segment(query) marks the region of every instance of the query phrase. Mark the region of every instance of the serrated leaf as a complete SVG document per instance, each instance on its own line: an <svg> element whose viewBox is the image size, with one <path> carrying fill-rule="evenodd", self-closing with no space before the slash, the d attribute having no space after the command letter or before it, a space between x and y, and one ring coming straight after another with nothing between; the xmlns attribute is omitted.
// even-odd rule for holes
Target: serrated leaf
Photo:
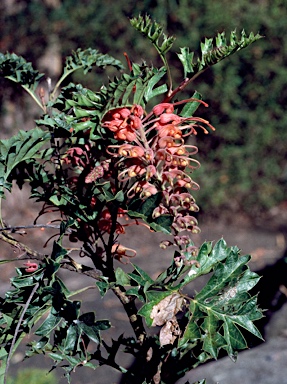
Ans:
<svg viewBox="0 0 287 384"><path fill-rule="evenodd" d="M213 275L207 284L196 297L197 300L202 300L213 297L218 294L231 283L231 285L233 281L235 285L242 275L246 268L246 263L250 260L251 256L249 255L239 257L236 252L230 252L224 264L221 263L217 265ZM237 288L235 293L236 295Z"/></svg>
<svg viewBox="0 0 287 384"><path fill-rule="evenodd" d="M193 317L191 317L187 325L181 338L179 339L178 346L179 347L183 346L185 343L189 342L193 342L193 341L201 338L201 334L200 330L198 326L195 322Z"/></svg>
<svg viewBox="0 0 287 384"><path fill-rule="evenodd" d="M213 250L210 249L210 244L206 243L199 258L202 264L202 271L211 271L213 268L213 273L205 287L198 293L190 304L190 310L196 319L197 308L201 312L200 318L205 317L201 327L205 331L203 346L206 355L202 356L203 361L208 359L208 355L216 359L221 348L226 350L231 358L235 360L237 351L247 347L246 341L239 327L243 328L261 339L261 336L253 321L260 319L262 316L262 311L257 308L257 297L250 297L249 290L252 289L259 279L258 275L250 271L247 264L250 259L250 255L240 256L237 247L228 248L223 240L222 240L215 245ZM211 262L206 261L208 256L211 260Z"/></svg>
<svg viewBox="0 0 287 384"><path fill-rule="evenodd" d="M147 15L143 18L140 14L138 17L130 20L132 26L150 40L159 53L162 55L166 54L172 46L175 39L173 36L168 37L163 33L163 29L160 24L156 22L151 20L151 18Z"/></svg>
<svg viewBox="0 0 287 384"><path fill-rule="evenodd" d="M103 54L96 50L90 48L83 50L79 48L66 58L64 69L64 73L76 70L82 68L85 74L86 73L91 70L93 66L98 66L96 67L104 68L109 65L113 66L118 69L124 69L124 67L120 61L114 58L107 54Z"/></svg>
<svg viewBox="0 0 287 384"><path fill-rule="evenodd" d="M203 243L199 250L197 258L197 265L193 265L190 269L188 273L185 277L176 288L179 289L185 285L189 283L199 276L209 273L219 262L227 258L231 248L228 248L224 239L220 239L212 249L212 242L207 242Z"/></svg>
<svg viewBox="0 0 287 384"><path fill-rule="evenodd" d="M247 344L245 339L242 334L231 319L227 318L223 325L224 333L224 337L227 342L227 351L230 357L231 356L236 356L236 351L239 350L247 348Z"/></svg>
<svg viewBox="0 0 287 384"><path fill-rule="evenodd" d="M19 56L14 53L10 54L11 53L5 53L7 54L0 53L0 76L5 77L31 90L35 91L38 85L40 80L43 78L44 74L39 73L38 71L33 69L32 63L28 62L21 56Z"/></svg>
<svg viewBox="0 0 287 384"><path fill-rule="evenodd" d="M243 29L239 38L238 36L237 38L236 31L231 31L229 42L228 44L225 36L225 32L220 33L213 39L206 38L200 47L201 51L196 60L194 52L190 52L188 47L181 48L181 52L178 56L183 65L184 75L185 79L190 74L194 75L217 63L236 52L237 52L248 46L262 37L259 34L255 35L252 32L248 37Z"/></svg>
<svg viewBox="0 0 287 384"><path fill-rule="evenodd" d="M50 140L50 133L42 130L38 128L35 128L29 131L19 131L18 134L8 139L0 141L0 189L2 193L4 188L10 190L11 183L10 185L7 180L14 169L16 167L21 163L42 157L40 150L44 145L44 144Z"/></svg>
<svg viewBox="0 0 287 384"><path fill-rule="evenodd" d="M154 280L143 270L138 266L134 264L132 264L136 272L142 277L144 281L149 283L152 284L154 283Z"/></svg>
<svg viewBox="0 0 287 384"><path fill-rule="evenodd" d="M208 353L215 359L217 359L219 351L223 346L225 346L227 341L225 339L218 331L219 325L219 320L216 315L212 312L209 312L207 317L205 319L201 327L204 330L205 334L203 337L203 349Z"/></svg>
<svg viewBox="0 0 287 384"><path fill-rule="evenodd" d="M184 48L180 48L180 54L177 54L179 58L183 65L184 73L184 78L187 78L187 75L194 72L193 63L194 56L194 52L189 52L189 48L187 47L182 47Z"/></svg>

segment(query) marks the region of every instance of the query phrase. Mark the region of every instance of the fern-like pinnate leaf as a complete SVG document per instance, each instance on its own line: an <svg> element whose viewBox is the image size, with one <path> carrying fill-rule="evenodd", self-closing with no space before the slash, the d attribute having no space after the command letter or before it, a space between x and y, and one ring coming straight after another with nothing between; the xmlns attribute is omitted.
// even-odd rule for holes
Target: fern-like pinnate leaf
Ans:
<svg viewBox="0 0 287 384"><path fill-rule="evenodd" d="M109 65L113 66L117 69L124 69L123 64L118 60L107 54L101 54L98 50L89 48L84 50L79 48L70 55L66 59L64 70L64 74L72 72L78 69L82 68L85 74L91 70L93 66L98 66L96 67L104 68Z"/></svg>
<svg viewBox="0 0 287 384"><path fill-rule="evenodd" d="M173 36L166 36L163 32L163 27L158 23L154 21L147 15L145 17L141 16L134 18L130 20L131 24L134 28L140 32L150 40L156 49L161 55L165 55L169 51L173 44L175 39Z"/></svg>
<svg viewBox="0 0 287 384"><path fill-rule="evenodd" d="M29 131L19 131L17 135L5 140L0 140L0 198L4 197L4 189L11 191L11 181L9 177L14 168L22 162L29 161L33 159L40 158L44 155L40 151L46 142L50 140L50 132L45 132L39 128L36 128Z"/></svg>
<svg viewBox="0 0 287 384"><path fill-rule="evenodd" d="M90 117L93 110L95 114L104 111L124 105L140 104L144 106L154 97L162 94L167 91L167 86L164 84L156 86L166 72L165 68L156 69L148 67L144 64L143 65L133 64L132 71L130 74L123 74L120 78L116 78L106 86L102 86L100 92L94 92L79 85L71 84L63 89L53 106L58 108L62 111L67 111L73 108L76 117Z"/></svg>
<svg viewBox="0 0 287 384"><path fill-rule="evenodd" d="M167 88L166 83L157 87L155 86L165 74L166 72L165 68L156 69L156 68L146 66L145 64L141 65L133 64L131 74L123 74L121 78L113 80L106 88L102 87L101 92L102 96L104 96L106 100L105 110L123 105L141 104L144 107L148 101L157 96L166 92Z"/></svg>
<svg viewBox="0 0 287 384"><path fill-rule="evenodd" d="M97 50L89 48L84 50L79 48L66 58L63 74L57 83L51 95L51 100L54 100L57 91L60 86L65 78L77 70L82 69L85 74L90 71L91 71L94 66L101 68L104 68L109 65L114 67L119 70L124 68L123 64L118 60L107 54L102 54Z"/></svg>
<svg viewBox="0 0 287 384"><path fill-rule="evenodd" d="M38 85L40 80L43 78L44 74L39 73L38 71L33 68L32 63L26 61L23 57L19 56L14 53L10 54L11 53L5 53L7 54L0 53L0 76L7 78L19 84L25 88L35 91Z"/></svg>
<svg viewBox="0 0 287 384"><path fill-rule="evenodd" d="M219 32L215 38L205 39L200 48L201 52L197 58L194 52L190 52L188 47L181 48L181 52L178 56L183 65L184 73L184 77L186 77L190 74L194 75L219 62L229 56L239 51L263 37L261 35L252 33L247 36L244 30L241 32L240 37L238 37L235 30L231 32L229 42L227 40L225 32L220 33Z"/></svg>
<svg viewBox="0 0 287 384"><path fill-rule="evenodd" d="M51 101L47 106L56 108L62 112L55 115L46 115L41 119L36 121L38 125L44 126L53 131L57 137L57 131L66 131L66 134L74 136L81 131L89 131L91 140L95 140L103 138L106 132L100 123L106 111L121 106L130 106L134 104L139 104L144 107L152 98L167 92L167 88L166 84L158 84L166 73L165 67L158 69L144 65L133 64L132 71L130 74L124 74L118 78L117 77L106 86L102 86L100 91L95 92L78 84L78 85L71 83L66 87L62 88L61 92L55 101Z"/></svg>

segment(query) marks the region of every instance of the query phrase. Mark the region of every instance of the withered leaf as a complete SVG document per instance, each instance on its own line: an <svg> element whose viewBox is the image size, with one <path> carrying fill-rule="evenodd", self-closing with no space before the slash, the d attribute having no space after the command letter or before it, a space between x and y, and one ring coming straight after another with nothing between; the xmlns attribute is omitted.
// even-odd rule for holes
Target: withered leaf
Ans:
<svg viewBox="0 0 287 384"><path fill-rule="evenodd" d="M150 316L152 320L153 318L152 326L159 326L163 325L169 320L173 319L176 314L181 310L185 300L184 299L181 295L177 293L173 293L162 300L156 305L153 307Z"/></svg>
<svg viewBox="0 0 287 384"><path fill-rule="evenodd" d="M153 353L153 351L152 347L150 347L147 352L146 361L150 361L152 357Z"/></svg>
<svg viewBox="0 0 287 384"><path fill-rule="evenodd" d="M160 345L162 346L170 344L173 344L176 339L181 333L178 322L177 321L175 317L172 319L167 321L166 323L161 329L159 337Z"/></svg>
<svg viewBox="0 0 287 384"><path fill-rule="evenodd" d="M161 369L162 363L161 361L158 367L157 373L153 376L153 383L156 384L160 384L161 382Z"/></svg>

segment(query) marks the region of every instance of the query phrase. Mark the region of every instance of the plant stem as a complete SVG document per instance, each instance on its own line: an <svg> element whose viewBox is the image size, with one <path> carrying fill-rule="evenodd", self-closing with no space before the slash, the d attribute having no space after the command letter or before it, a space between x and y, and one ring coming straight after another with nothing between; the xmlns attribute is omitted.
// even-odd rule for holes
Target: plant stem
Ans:
<svg viewBox="0 0 287 384"><path fill-rule="evenodd" d="M14 344L15 346L17 336L21 325L25 314L28 308L33 297L39 286L39 282L37 282L32 290L30 295L24 307L16 327L14 335L12 340L11 345L7 359L6 364L4 378L3 384L6 384L7 376L10 362L13 352Z"/></svg>
<svg viewBox="0 0 287 384"><path fill-rule="evenodd" d="M136 336L138 341L142 345L146 337L146 332L143 324L142 317L137 315L138 310L137 309L135 304L134 299L129 296L127 296L124 287L117 285L112 288L112 289L114 293L119 299L123 306L129 318L130 323Z"/></svg>

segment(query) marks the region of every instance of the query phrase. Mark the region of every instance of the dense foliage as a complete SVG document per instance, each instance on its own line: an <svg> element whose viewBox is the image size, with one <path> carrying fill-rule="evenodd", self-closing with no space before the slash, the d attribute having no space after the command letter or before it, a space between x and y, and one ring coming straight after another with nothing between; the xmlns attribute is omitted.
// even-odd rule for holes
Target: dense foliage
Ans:
<svg viewBox="0 0 287 384"><path fill-rule="evenodd" d="M11 281L12 287L0 301L1 318L0 353L2 364L0 371L1 382L5 383L11 357L26 334L33 333L36 337L28 346L27 357L43 353L53 360L54 368L61 365L69 382L73 371L80 366L96 369L99 365L107 365L121 372L125 383L173 383L190 369L212 358L216 359L222 349L235 361L238 351L247 347L243 329L260 338L260 334L253 322L263 316L257 305L257 298L249 293L260 278L247 267L251 256L241 256L238 247L228 247L223 239L214 244L206 242L198 248L192 238L200 231L194 214L199 209L191 192L200 188L191 175L199 166L196 147L192 141L199 131L206 134L215 129L209 122L196 114L199 107L208 107L197 91L187 98L181 97L194 80L208 68L260 39L260 35L231 32L230 36L219 32L214 39L205 39L197 55L187 47L181 48L177 55L183 76L179 84L173 77L167 57L175 39L165 34L161 25L146 16L131 19L131 25L151 43L162 62L162 66L132 63L126 53L127 71L119 60L93 49L77 50L66 59L63 73L53 89L47 77L47 91L39 84L44 76L22 57L12 54L0 54L0 76L22 86L42 110L42 117L36 121L37 127L27 131L21 130L15 135L0 141L0 200L13 188L13 180L19 185L30 184L31 198L44 203L35 223L26 227L53 227L56 231L51 255L39 253L13 237L21 227L6 227L1 214L0 238L20 251L16 260L27 260ZM93 278L103 300L109 290L121 301L134 335L118 335L118 339L107 342L105 333L112 325L109 319L99 319L93 310L83 314L80 301L72 298L80 292L70 292L59 273L63 269ZM159 244L161 248L175 247L174 255L167 268L156 277L151 277L135 263L129 261L137 255L138 250L130 248L125 228L133 223L170 236ZM81 84L70 83L61 89L62 84L70 74L80 69L86 74L94 67L104 69L109 66L118 71L118 75L94 92ZM199 291L189 296L185 287L202 275L208 275L208 283ZM135 357L135 362L130 368L121 366L117 360L123 350ZM56 216L52 224L45 223L45 214L52 211ZM119 262L129 266L122 269ZM2 263L16 261L2 259Z"/></svg>
<svg viewBox="0 0 287 384"><path fill-rule="evenodd" d="M240 57L236 55L205 72L200 82L193 82L198 91L203 94L210 108L201 115L208 120L212 120L215 126L220 125L221 129L216 131L211 139L206 138L200 148L199 158L208 158L208 168L204 163L198 173L200 184L204 187L201 192L201 208L205 211L216 213L224 211L245 213L252 217L266 218L265 213L272 207L285 201L286 182L286 118L284 108L286 100L286 24L285 20L286 4L284 0L256 0L251 3L246 0L232 2L225 0L161 0L155 1L145 0L140 2L126 1L81 1L75 8L73 0L50 0L43 1L27 0L5 9L3 4L0 42L2 51L13 51L36 64L46 49L50 52L53 48L65 56L80 47L92 47L104 52L112 51L117 59L121 59L128 46L132 47L132 60L139 61L148 49L147 42L134 34L127 26L127 18L141 13L148 13L163 24L168 33L176 35L175 47L179 50L179 44L198 49L198 42L203 36L212 37L216 31L241 29L257 31L266 37L261 43L241 53ZM93 83L93 91L103 82L102 72L98 70L96 76L90 74L86 81L83 77L74 77L85 85ZM180 79L182 74L176 55L171 53L170 62L175 78ZM148 63L159 64L156 53L149 51Z"/></svg>

